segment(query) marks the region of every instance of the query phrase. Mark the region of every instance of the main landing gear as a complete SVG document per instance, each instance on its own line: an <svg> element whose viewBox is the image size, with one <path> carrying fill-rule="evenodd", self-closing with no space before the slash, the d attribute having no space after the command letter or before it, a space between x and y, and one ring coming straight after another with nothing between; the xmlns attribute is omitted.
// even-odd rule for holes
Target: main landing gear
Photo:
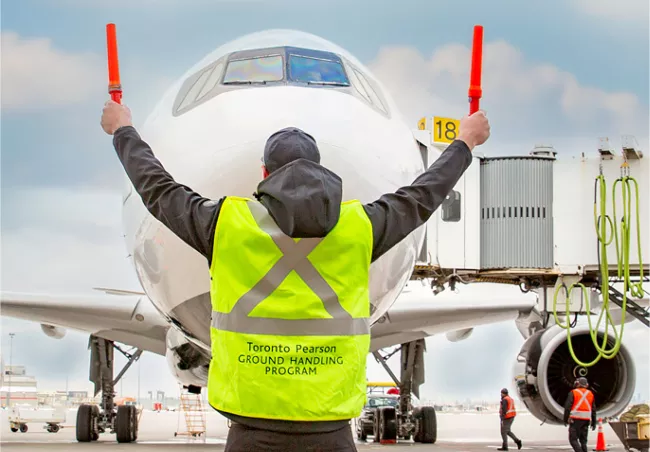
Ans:
<svg viewBox="0 0 650 452"><path fill-rule="evenodd" d="M114 387L132 364L140 358L142 350L138 350L132 354L125 351L111 341L94 336L90 336L89 347L91 351L90 374L90 380L95 386L94 396L102 391L101 409L98 405L81 405L77 411L76 438L78 442L89 442L98 440L100 434L108 431L116 434L116 438L119 443L129 443L137 440L138 426L138 419L137 408L132 405L115 406L114 401L115 394ZM113 381L114 355L115 348L129 360L115 379Z"/></svg>
<svg viewBox="0 0 650 452"><path fill-rule="evenodd" d="M399 439L408 440L412 437L415 442L434 444L437 438L437 425L435 407L427 406L412 408L412 394L419 398L419 386L425 382L424 369L425 340L421 339L413 342L401 344L401 346L386 356L382 356L378 351L373 353L374 357L384 368L399 387L399 402L397 407L381 407L376 409L374 420L373 433L375 442L393 442ZM397 378L387 364L387 360L400 350L400 379Z"/></svg>

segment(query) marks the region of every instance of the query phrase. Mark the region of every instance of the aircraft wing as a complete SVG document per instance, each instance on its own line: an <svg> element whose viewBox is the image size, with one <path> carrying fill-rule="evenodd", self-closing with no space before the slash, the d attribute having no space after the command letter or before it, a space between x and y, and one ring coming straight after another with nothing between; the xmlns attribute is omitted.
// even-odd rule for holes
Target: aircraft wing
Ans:
<svg viewBox="0 0 650 452"><path fill-rule="evenodd" d="M386 314L373 325L371 331L371 352L385 348L447 332L448 339L454 342L468 337L474 327L510 320L516 320L521 317L529 317L536 305L536 296L532 293L524 293L516 286L507 286L485 283L477 283L466 285L458 284L458 294L447 290L436 296L428 287L417 287L418 283L410 283L416 286L415 290L407 287Z"/></svg>
<svg viewBox="0 0 650 452"><path fill-rule="evenodd" d="M371 329L371 351L377 350L443 333L452 341L461 340L469 335L474 327L510 320L529 315L535 307L535 295L521 293L517 287L506 287L494 284L477 284L459 286L459 294L447 291L436 296L426 287L407 287L389 310ZM143 349L164 356L166 350L165 341L169 325L145 295L106 290L106 296L69 296L2 292L0 296L1 315L42 323L44 330L49 326L82 331L100 337Z"/></svg>
<svg viewBox="0 0 650 452"><path fill-rule="evenodd" d="M153 306L146 296L123 292L113 296L108 291L106 296L70 296L3 292L0 296L0 315L41 323L46 334L56 334L52 327L82 331L110 340L122 343L164 356L166 351L165 340L169 325L162 316Z"/></svg>

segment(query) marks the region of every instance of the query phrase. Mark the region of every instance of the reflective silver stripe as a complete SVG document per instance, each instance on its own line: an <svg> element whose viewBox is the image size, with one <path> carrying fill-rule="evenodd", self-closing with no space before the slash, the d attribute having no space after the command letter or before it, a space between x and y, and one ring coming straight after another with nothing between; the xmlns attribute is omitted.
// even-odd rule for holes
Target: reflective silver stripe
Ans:
<svg viewBox="0 0 650 452"><path fill-rule="evenodd" d="M581 419L591 419L591 412L592 408L591 404L587 399L589 393L588 391L584 391L578 403L574 405L577 408L581 406L583 402L587 402L586 403L590 411L571 411L570 416Z"/></svg>
<svg viewBox="0 0 650 452"><path fill-rule="evenodd" d="M261 203L249 202L248 205L253 216L259 227L270 236L283 255L261 280L237 301L230 313L212 312L212 326L218 330L255 334L286 335L358 335L369 334L369 318L353 318L341 305L336 293L307 258L323 238L303 238L296 243L293 239L283 233ZM332 318L320 319L281 319L254 317L249 317L250 313L280 285L293 269L321 300L325 309Z"/></svg>
<svg viewBox="0 0 650 452"><path fill-rule="evenodd" d="M286 319L267 318L233 315L233 313L224 313L212 311L212 326L220 330L250 334L262 334L286 336L335 336L364 335L369 334L369 319L362 318L352 319L300 319L296 320Z"/></svg>

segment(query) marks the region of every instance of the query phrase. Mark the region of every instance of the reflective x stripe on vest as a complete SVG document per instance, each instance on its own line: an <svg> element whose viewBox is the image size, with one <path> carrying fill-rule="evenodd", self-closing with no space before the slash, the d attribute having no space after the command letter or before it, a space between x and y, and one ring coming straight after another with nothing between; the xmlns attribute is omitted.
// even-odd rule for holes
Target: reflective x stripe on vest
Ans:
<svg viewBox="0 0 650 452"><path fill-rule="evenodd" d="M571 409L570 418L577 419L590 420L591 418L593 395L588 389L581 389L575 389L572 391L574 396L574 401Z"/></svg>
<svg viewBox="0 0 650 452"><path fill-rule="evenodd" d="M212 326L219 330L245 333L279 335L360 335L369 334L369 318L353 318L340 304L337 295L332 288L313 266L307 257L310 253L323 239L319 238L306 238L297 242L283 233L267 212L263 205L249 201L248 206L259 228L269 234L283 255L260 281L238 300L230 313L212 312ZM333 319L304 319L296 320L249 317L254 308L274 292L291 271L295 271L310 288L321 299L326 310Z"/></svg>
<svg viewBox="0 0 650 452"><path fill-rule="evenodd" d="M372 227L361 203L354 201L342 203L339 221L325 238L292 239L282 232L262 204L245 198L227 197L222 205L216 226L211 267L212 326L211 331L212 358L208 378L208 398L212 408L246 417L301 421L347 420L359 415L366 400L366 361L370 343L369 313L370 305L368 282L373 240Z"/></svg>

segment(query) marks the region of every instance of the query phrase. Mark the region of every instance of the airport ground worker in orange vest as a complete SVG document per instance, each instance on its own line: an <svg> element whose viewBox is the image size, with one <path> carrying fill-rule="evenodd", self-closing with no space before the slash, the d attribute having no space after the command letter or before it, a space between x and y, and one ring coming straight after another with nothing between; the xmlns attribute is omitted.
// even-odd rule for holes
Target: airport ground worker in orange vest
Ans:
<svg viewBox="0 0 650 452"><path fill-rule="evenodd" d="M209 404L232 422L224 452L356 451L349 420L360 415L366 399L366 362L370 341L368 275L370 264L430 218L472 162L471 149L486 142L490 133L488 120L482 111L461 119L459 136L413 184L384 195L371 204L342 200L342 178L320 164L320 154L315 137L293 126L274 133L259 152L264 164L255 199L224 196L217 201L204 197L173 179L132 125L129 109L110 100L105 106L101 122L104 132L113 135L113 144L129 178L151 214L206 258L206 280L210 270L212 309L212 357L207 384ZM239 358L254 346L258 350L286 353L286 360L302 360L306 353L335 348L346 367L321 366L317 374L299 375L289 371L271 373Z"/></svg>
<svg viewBox="0 0 650 452"><path fill-rule="evenodd" d="M519 450L522 446L522 442L511 430L511 428L516 416L516 411L514 401L508 394L508 390L504 387L501 391L501 399L499 412L501 420L501 425L502 447L496 450L503 451L508 451L508 437L510 437L516 444Z"/></svg>
<svg viewBox="0 0 650 452"><path fill-rule="evenodd" d="M575 388L569 393L564 406L564 424L569 426L569 441L575 452L587 452L588 432L589 425L591 425L592 431L596 429L597 422L596 417L596 409L594 399L594 395L591 390L587 389L589 385L586 378L580 377L574 383Z"/></svg>

